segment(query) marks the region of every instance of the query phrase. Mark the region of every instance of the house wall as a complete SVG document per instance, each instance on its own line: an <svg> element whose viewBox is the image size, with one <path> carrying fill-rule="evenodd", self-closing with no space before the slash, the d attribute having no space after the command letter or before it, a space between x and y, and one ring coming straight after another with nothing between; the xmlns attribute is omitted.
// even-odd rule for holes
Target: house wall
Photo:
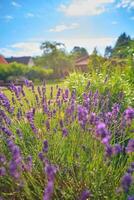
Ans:
<svg viewBox="0 0 134 200"><path fill-rule="evenodd" d="M35 65L34 62L32 58L31 57L28 63L28 66L31 67L33 67Z"/></svg>
<svg viewBox="0 0 134 200"><path fill-rule="evenodd" d="M83 72L87 72L88 70L89 57L87 57L83 59L82 57L79 61L78 59L75 65L76 70L82 71Z"/></svg>
<svg viewBox="0 0 134 200"><path fill-rule="evenodd" d="M87 72L88 70L88 66L86 65L79 65L75 66L76 70L84 72Z"/></svg>

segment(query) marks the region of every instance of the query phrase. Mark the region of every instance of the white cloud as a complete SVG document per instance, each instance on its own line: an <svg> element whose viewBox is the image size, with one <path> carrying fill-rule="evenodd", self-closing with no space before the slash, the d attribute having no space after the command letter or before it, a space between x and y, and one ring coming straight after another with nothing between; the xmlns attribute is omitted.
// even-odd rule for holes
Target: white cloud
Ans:
<svg viewBox="0 0 134 200"><path fill-rule="evenodd" d="M7 15L2 18L7 22L9 22L14 19L14 17L10 15Z"/></svg>
<svg viewBox="0 0 134 200"><path fill-rule="evenodd" d="M94 47L97 47L100 52L103 53L104 53L104 51L105 47L109 45L113 45L115 43L116 39L116 38L111 37L95 38L85 38L80 37L80 38L63 39L65 38L62 39L62 38L58 41L60 41L66 45L68 50L71 50L74 46L78 46L85 47L89 52L90 53L92 52Z"/></svg>
<svg viewBox="0 0 134 200"><path fill-rule="evenodd" d="M112 3L116 2L114 1L116 0L71 0L71 3L69 4L61 4L58 10L64 13L65 15L70 16L79 16L94 15L98 15L105 12L107 10L106 5Z"/></svg>
<svg viewBox="0 0 134 200"><path fill-rule="evenodd" d="M18 56L16 57L23 56L33 56L40 55L41 53L40 47L40 43L38 42L19 42L21 43L16 43L8 46L5 48L1 48L0 51L4 56L8 57L13 56Z"/></svg>
<svg viewBox="0 0 134 200"><path fill-rule="evenodd" d="M25 17L28 18L32 18L36 16L32 13L30 12L26 14Z"/></svg>
<svg viewBox="0 0 134 200"><path fill-rule="evenodd" d="M54 37L50 39L51 38L44 38L38 37L40 38L34 38L30 39L30 41L35 42L42 43L40 42L48 40L51 41L57 41L63 43L64 43L67 48L68 51L73 50L71 49L75 46L79 46L84 47L89 51L90 54L92 52L94 47L97 47L99 51L103 54L104 52L105 47L110 45L114 45L116 41L117 38L113 37L79 37L75 36L77 37L66 38L62 37Z"/></svg>
<svg viewBox="0 0 134 200"><path fill-rule="evenodd" d="M64 24L58 25L55 27L49 30L49 32L62 32L66 30L73 30L78 28L79 26L79 24L77 23L73 23L69 25L66 25Z"/></svg>
<svg viewBox="0 0 134 200"><path fill-rule="evenodd" d="M12 6L19 8L22 6L18 3L14 1L11 2Z"/></svg>
<svg viewBox="0 0 134 200"><path fill-rule="evenodd" d="M134 0L119 0L121 1L117 4L117 8L121 8L134 9Z"/></svg>
<svg viewBox="0 0 134 200"><path fill-rule="evenodd" d="M79 46L84 47L89 51L90 54L92 52L94 47L97 47L100 53L101 52L103 55L105 47L109 45L114 45L116 38L111 37L95 38L87 38L77 37L75 38L57 38L49 39L49 41L56 41L64 43L67 48L68 51L73 50L71 49L75 46ZM0 53L4 55L6 57L15 56L19 57L20 56L34 56L41 55L42 51L40 49L40 45L42 41L48 40L48 38L34 38L36 39L31 39L31 41L27 42L22 42L13 44L8 46L4 48L0 48Z"/></svg>

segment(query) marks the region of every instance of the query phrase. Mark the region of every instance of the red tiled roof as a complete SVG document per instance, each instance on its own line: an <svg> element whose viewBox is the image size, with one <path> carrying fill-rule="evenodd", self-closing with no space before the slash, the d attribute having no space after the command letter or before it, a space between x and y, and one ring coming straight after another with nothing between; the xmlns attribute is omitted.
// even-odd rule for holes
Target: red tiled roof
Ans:
<svg viewBox="0 0 134 200"><path fill-rule="evenodd" d="M80 58L76 60L76 66L83 65L88 65L89 61L89 56L85 56L85 57Z"/></svg>
<svg viewBox="0 0 134 200"><path fill-rule="evenodd" d="M80 57L75 61L78 62L89 59L89 56L87 54L86 56Z"/></svg>
<svg viewBox="0 0 134 200"><path fill-rule="evenodd" d="M8 64L8 63L3 56L0 55L0 64Z"/></svg>

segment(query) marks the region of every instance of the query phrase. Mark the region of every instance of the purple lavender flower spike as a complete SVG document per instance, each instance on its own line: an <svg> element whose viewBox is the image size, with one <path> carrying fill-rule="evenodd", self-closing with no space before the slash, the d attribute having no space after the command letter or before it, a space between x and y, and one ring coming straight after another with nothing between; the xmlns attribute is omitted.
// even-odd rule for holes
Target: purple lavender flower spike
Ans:
<svg viewBox="0 0 134 200"><path fill-rule="evenodd" d="M0 115L4 120L7 125L11 125L11 120L6 114L3 110L0 109Z"/></svg>
<svg viewBox="0 0 134 200"><path fill-rule="evenodd" d="M39 105L39 98L37 94L35 94L35 97L37 105Z"/></svg>
<svg viewBox="0 0 134 200"><path fill-rule="evenodd" d="M50 98L52 99L53 97L53 87L51 86Z"/></svg>
<svg viewBox="0 0 134 200"><path fill-rule="evenodd" d="M132 162L131 165L132 169L134 169L134 162Z"/></svg>
<svg viewBox="0 0 134 200"><path fill-rule="evenodd" d="M18 146L14 145L13 149L12 150L12 155L14 162L18 165L21 163L22 159L20 152L20 150Z"/></svg>
<svg viewBox="0 0 134 200"><path fill-rule="evenodd" d="M127 200L134 200L134 196L129 196Z"/></svg>
<svg viewBox="0 0 134 200"><path fill-rule="evenodd" d="M44 157L43 152L40 152L38 155L39 158L42 162L44 159Z"/></svg>
<svg viewBox="0 0 134 200"><path fill-rule="evenodd" d="M101 142L103 143L101 144L108 145L109 144L111 137L109 134L108 136L104 137Z"/></svg>
<svg viewBox="0 0 134 200"><path fill-rule="evenodd" d="M125 110L124 115L125 118L128 123L132 121L133 118L134 120L134 109L133 108L129 108Z"/></svg>
<svg viewBox="0 0 134 200"><path fill-rule="evenodd" d="M130 185L131 187L132 182L132 178L131 174L126 173L122 178L121 183L121 185L124 191L127 192L128 192Z"/></svg>
<svg viewBox="0 0 134 200"><path fill-rule="evenodd" d="M18 172L17 165L14 161L11 161L9 165L9 169L11 176L12 176L16 179L18 179L20 177L20 173Z"/></svg>
<svg viewBox="0 0 134 200"><path fill-rule="evenodd" d="M127 170L127 174L128 173L132 174L134 171L134 169L130 168L128 168Z"/></svg>
<svg viewBox="0 0 134 200"><path fill-rule="evenodd" d="M14 96L12 98L12 103L15 104L16 102Z"/></svg>
<svg viewBox="0 0 134 200"><path fill-rule="evenodd" d="M30 172L32 171L32 164L33 164L32 160L32 156L29 155L27 158L27 162L25 166L27 171Z"/></svg>
<svg viewBox="0 0 134 200"><path fill-rule="evenodd" d="M41 97L41 90L39 86L38 85L37 90L40 97Z"/></svg>
<svg viewBox="0 0 134 200"><path fill-rule="evenodd" d="M10 101L9 100L4 94L0 92L0 104L8 110L9 113L10 111Z"/></svg>
<svg viewBox="0 0 134 200"><path fill-rule="evenodd" d="M43 152L47 153L48 151L48 141L46 140L44 141Z"/></svg>
<svg viewBox="0 0 134 200"><path fill-rule="evenodd" d="M105 123L100 122L100 124L99 122L96 128L96 135L97 137L101 137L102 139L106 137L108 134L109 136L109 133L107 129L106 130L106 126Z"/></svg>
<svg viewBox="0 0 134 200"><path fill-rule="evenodd" d="M60 123L60 127L63 128L64 126L63 120L61 118L59 122Z"/></svg>
<svg viewBox="0 0 134 200"><path fill-rule="evenodd" d="M23 97L27 96L26 95L23 89L23 87L21 91Z"/></svg>
<svg viewBox="0 0 134 200"><path fill-rule="evenodd" d="M113 148L113 154L116 154L114 155L121 153L122 152L122 148L120 144L115 144L115 146Z"/></svg>
<svg viewBox="0 0 134 200"><path fill-rule="evenodd" d="M93 97L94 103L95 108L98 104L99 99L98 96L99 98L99 93L97 89L96 92L95 92Z"/></svg>
<svg viewBox="0 0 134 200"><path fill-rule="evenodd" d="M109 144L105 146L105 153L106 157L111 157L113 153L113 149L111 145L109 145Z"/></svg>
<svg viewBox="0 0 134 200"><path fill-rule="evenodd" d="M130 153L134 152L134 139L130 139L126 148L126 152L129 153Z"/></svg>
<svg viewBox="0 0 134 200"><path fill-rule="evenodd" d="M62 134L65 138L68 134L68 130L65 128L63 128L62 130Z"/></svg>
<svg viewBox="0 0 134 200"><path fill-rule="evenodd" d="M84 128L88 119L88 112L86 108L82 106L78 106L78 120L81 126Z"/></svg>
<svg viewBox="0 0 134 200"><path fill-rule="evenodd" d="M60 99L59 98L61 94L61 88L58 88L57 95L56 94L56 99Z"/></svg>
<svg viewBox="0 0 134 200"><path fill-rule="evenodd" d="M33 108L31 111L27 112L26 116L32 129L35 134L39 133L38 132L38 131L35 126L34 123L34 115L35 111Z"/></svg>
<svg viewBox="0 0 134 200"><path fill-rule="evenodd" d="M7 139L6 143L7 141L7 145L11 151L13 149L14 145L13 141L11 139Z"/></svg>
<svg viewBox="0 0 134 200"><path fill-rule="evenodd" d="M47 175L47 177L49 181L54 181L55 175L57 171L57 169L54 165L48 164L46 164L45 171Z"/></svg>
<svg viewBox="0 0 134 200"><path fill-rule="evenodd" d="M55 175L57 171L57 168L55 166L51 165L47 162L46 161L45 173L46 171L48 181L47 186L44 192L43 199L44 200L51 200L54 188L54 183Z"/></svg>
<svg viewBox="0 0 134 200"><path fill-rule="evenodd" d="M111 122L113 116L112 112L107 112L106 114L105 112L105 116L104 119L106 124L109 125Z"/></svg>
<svg viewBox="0 0 134 200"><path fill-rule="evenodd" d="M6 159L5 155L1 154L0 155L0 164L5 164L6 163Z"/></svg>
<svg viewBox="0 0 134 200"><path fill-rule="evenodd" d="M25 81L24 81L26 86L29 87L29 80L25 79Z"/></svg>
<svg viewBox="0 0 134 200"><path fill-rule="evenodd" d="M45 189L43 197L43 200L51 200L52 198L52 196L54 188L54 182L53 181L49 181L46 188Z"/></svg>
<svg viewBox="0 0 134 200"><path fill-rule="evenodd" d="M67 88L65 91L65 98L68 99L69 95L69 90Z"/></svg>
<svg viewBox="0 0 134 200"><path fill-rule="evenodd" d="M97 121L97 118L95 113L91 113L90 118L90 123L93 125L95 125Z"/></svg>
<svg viewBox="0 0 134 200"><path fill-rule="evenodd" d="M13 83L11 83L10 88L10 90L14 92L16 97L17 97L18 100L21 100L19 99L22 88L20 87L15 86Z"/></svg>
<svg viewBox="0 0 134 200"><path fill-rule="evenodd" d="M8 136L11 136L12 134L12 132L8 129L5 127L3 127L1 128L4 133Z"/></svg>
<svg viewBox="0 0 134 200"><path fill-rule="evenodd" d="M114 117L116 119L120 110L120 105L118 104L114 104L114 106L112 108L112 114Z"/></svg>
<svg viewBox="0 0 134 200"><path fill-rule="evenodd" d="M46 120L46 124L45 122L47 131L51 130L50 129L50 124L49 120Z"/></svg>
<svg viewBox="0 0 134 200"><path fill-rule="evenodd" d="M21 120L22 115L22 111L21 108L18 108L17 117L18 120Z"/></svg>
<svg viewBox="0 0 134 200"><path fill-rule="evenodd" d="M91 196L91 192L88 190L84 190L86 191L83 191L79 200L86 200Z"/></svg>
<svg viewBox="0 0 134 200"><path fill-rule="evenodd" d="M7 175L6 174L6 170L5 167L0 167L0 177L3 176Z"/></svg>

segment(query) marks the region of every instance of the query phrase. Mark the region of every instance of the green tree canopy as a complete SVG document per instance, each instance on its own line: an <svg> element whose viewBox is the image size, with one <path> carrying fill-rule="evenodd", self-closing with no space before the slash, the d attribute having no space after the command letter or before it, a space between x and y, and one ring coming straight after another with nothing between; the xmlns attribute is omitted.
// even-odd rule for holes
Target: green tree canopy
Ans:
<svg viewBox="0 0 134 200"><path fill-rule="evenodd" d="M114 47L111 54L112 57L125 58L127 58L129 54L129 52L132 47L133 40L132 40L130 36L125 33L124 33L122 34L118 37L118 38Z"/></svg>
<svg viewBox="0 0 134 200"><path fill-rule="evenodd" d="M60 78L63 77L68 74L70 70L73 70L73 66L74 64L73 62L74 60L72 55L70 55L66 52L65 45L62 43L46 41L41 44L41 48L43 51L43 55L39 57L37 57L35 62L36 64L41 66L45 68L49 68L53 69L54 73L54 75L56 78Z"/></svg>
<svg viewBox="0 0 134 200"><path fill-rule="evenodd" d="M57 42L53 41L55 42L46 41L41 44L40 49L43 50L43 54L45 55L50 54L54 54L58 51L64 51L65 49L65 45L62 43Z"/></svg>
<svg viewBox="0 0 134 200"><path fill-rule="evenodd" d="M89 55L87 50L83 47L76 46L72 49L71 54L77 57L89 56L87 55Z"/></svg>
<svg viewBox="0 0 134 200"><path fill-rule="evenodd" d="M104 57L109 58L111 55L113 50L111 46L107 46L105 49Z"/></svg>

